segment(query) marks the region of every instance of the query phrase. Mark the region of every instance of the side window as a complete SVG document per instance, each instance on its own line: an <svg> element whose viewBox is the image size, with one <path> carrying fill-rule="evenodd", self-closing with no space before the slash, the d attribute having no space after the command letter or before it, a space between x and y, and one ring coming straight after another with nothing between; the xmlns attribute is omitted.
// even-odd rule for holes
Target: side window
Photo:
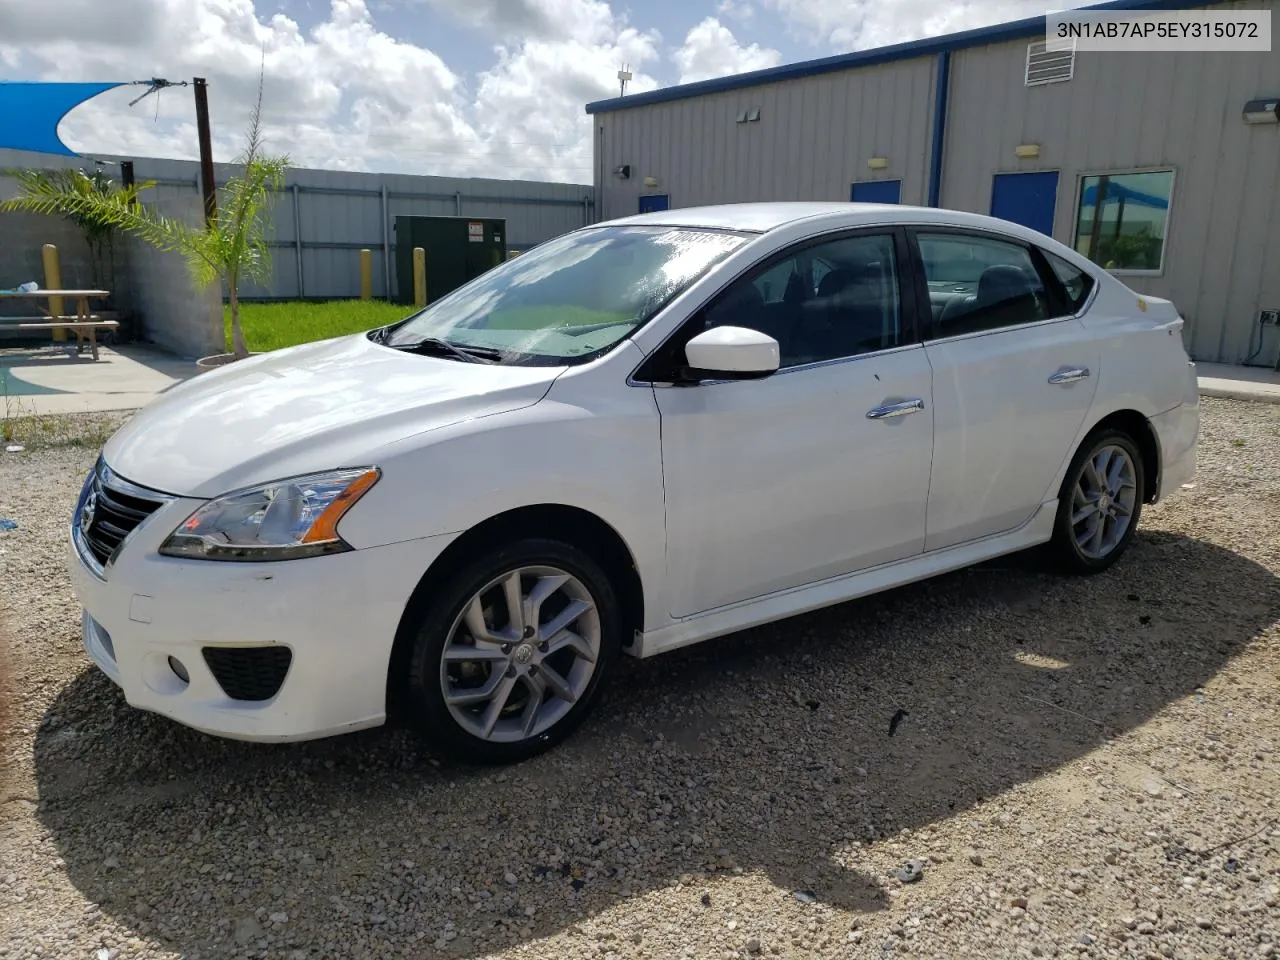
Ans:
<svg viewBox="0 0 1280 960"><path fill-rule="evenodd" d="M1095 281L1090 275L1054 254L1044 250L1039 250L1062 285L1069 307L1073 313L1081 309L1093 288Z"/></svg>
<svg viewBox="0 0 1280 960"><path fill-rule="evenodd" d="M799 279L798 266L795 259L788 259L776 264L760 275L753 281L765 303L770 304L780 303L786 298L789 288L793 288Z"/></svg>
<svg viewBox="0 0 1280 960"><path fill-rule="evenodd" d="M1025 324L1047 319L1054 314L1049 296L1026 248L1015 243L974 235L920 233L917 238L937 330L936 337L946 337Z"/></svg>
<svg viewBox="0 0 1280 960"><path fill-rule="evenodd" d="M775 261L739 279L715 300L702 315L702 330L725 325L743 326L763 332L779 341L782 368L841 358L897 346L902 342L902 316L894 241L891 234L846 237L806 247L780 262Z"/></svg>

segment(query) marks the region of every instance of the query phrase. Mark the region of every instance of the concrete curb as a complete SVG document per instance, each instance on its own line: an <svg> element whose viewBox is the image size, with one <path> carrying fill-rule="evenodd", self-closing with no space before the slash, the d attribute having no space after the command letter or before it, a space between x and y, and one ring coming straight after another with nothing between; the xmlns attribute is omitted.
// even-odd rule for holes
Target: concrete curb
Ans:
<svg viewBox="0 0 1280 960"><path fill-rule="evenodd" d="M1227 399L1248 402L1280 404L1280 392L1263 391L1246 387L1220 386L1212 386L1200 384L1198 390L1200 396L1206 398Z"/></svg>

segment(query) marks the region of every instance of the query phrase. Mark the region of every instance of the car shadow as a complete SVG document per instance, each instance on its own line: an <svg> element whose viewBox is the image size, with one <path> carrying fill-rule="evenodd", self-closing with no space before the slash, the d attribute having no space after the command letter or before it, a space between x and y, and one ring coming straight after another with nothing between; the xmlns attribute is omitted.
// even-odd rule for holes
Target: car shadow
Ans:
<svg viewBox="0 0 1280 960"><path fill-rule="evenodd" d="M1206 542L1144 530L1123 562L1101 577L1055 578L1018 556L641 662L625 660L600 709L579 733L556 750L516 768L483 770L437 765L405 731L380 730L298 745L260 746L217 740L130 708L100 672L86 669L56 698L36 738L39 814L81 893L127 927L188 956L224 956L251 949L284 956L296 945L326 942L337 956L381 955L446 939L453 956L474 956L571 928L625 898L677 886L695 911L709 876L742 871L765 875L782 897L861 913L882 910L895 878L866 842L904 835L927 857L928 827L1083 756L1202 686L1274 618L1275 576L1244 557ZM1186 582L1214 585L1188 599Z"/></svg>

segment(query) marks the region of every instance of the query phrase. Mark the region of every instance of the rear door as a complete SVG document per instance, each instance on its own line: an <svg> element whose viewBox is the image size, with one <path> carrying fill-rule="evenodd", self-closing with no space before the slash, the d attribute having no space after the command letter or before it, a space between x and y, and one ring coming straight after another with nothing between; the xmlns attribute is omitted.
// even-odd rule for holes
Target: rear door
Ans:
<svg viewBox="0 0 1280 960"><path fill-rule="evenodd" d="M924 345L933 370L935 440L926 532L927 552L1009 531L1029 521L1042 503L1057 496L1050 484L1071 449L1093 401L1099 360L1098 345L1083 325L1042 253L1019 240L997 233L922 227L911 231L912 251L926 286L920 293L942 304Z"/></svg>

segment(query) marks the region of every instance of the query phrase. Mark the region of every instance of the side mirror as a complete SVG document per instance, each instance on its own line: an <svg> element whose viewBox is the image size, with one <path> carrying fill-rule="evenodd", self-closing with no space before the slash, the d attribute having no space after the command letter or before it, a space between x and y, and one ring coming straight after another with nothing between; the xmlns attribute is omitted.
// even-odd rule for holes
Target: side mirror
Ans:
<svg viewBox="0 0 1280 960"><path fill-rule="evenodd" d="M685 349L689 377L699 379L749 379L766 377L776 372L780 364L780 347L775 339L758 331L741 327L723 326L702 332L689 341Z"/></svg>

